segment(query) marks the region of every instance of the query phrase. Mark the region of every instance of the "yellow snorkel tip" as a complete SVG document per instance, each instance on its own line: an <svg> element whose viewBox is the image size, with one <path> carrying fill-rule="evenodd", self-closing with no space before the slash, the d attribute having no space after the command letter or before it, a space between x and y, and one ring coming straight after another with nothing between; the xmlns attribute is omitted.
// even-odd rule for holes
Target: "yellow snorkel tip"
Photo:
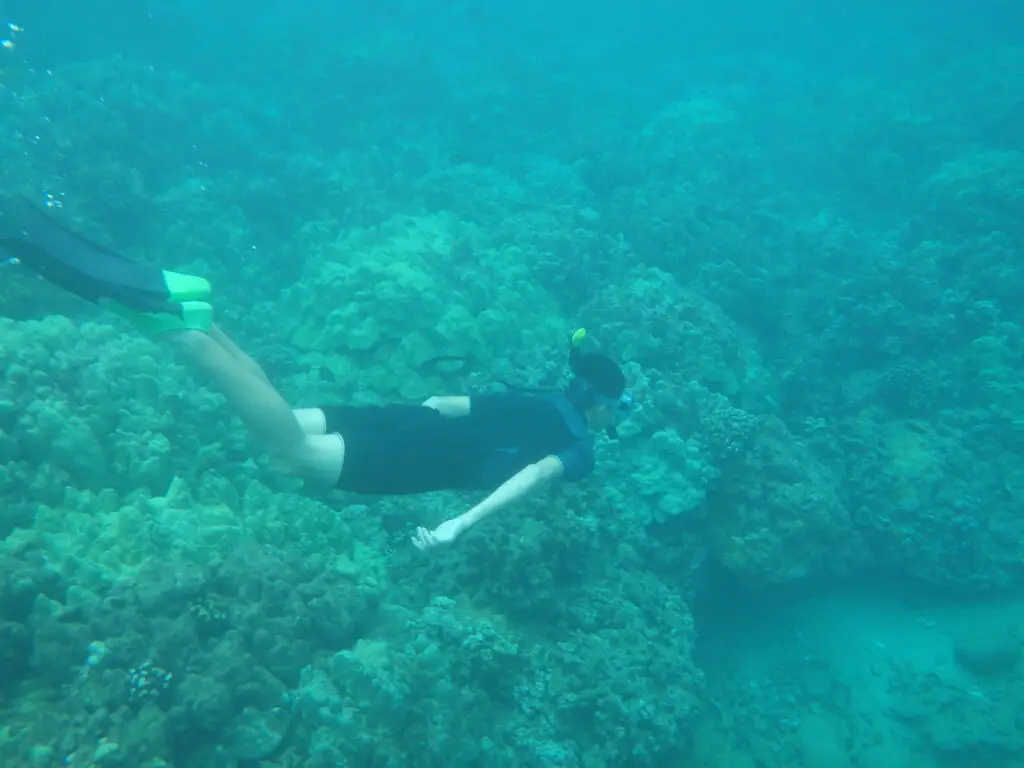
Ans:
<svg viewBox="0 0 1024 768"><path fill-rule="evenodd" d="M586 337L586 331L584 328L580 328L574 332L571 338L571 343L574 348L579 348L583 342Z"/></svg>

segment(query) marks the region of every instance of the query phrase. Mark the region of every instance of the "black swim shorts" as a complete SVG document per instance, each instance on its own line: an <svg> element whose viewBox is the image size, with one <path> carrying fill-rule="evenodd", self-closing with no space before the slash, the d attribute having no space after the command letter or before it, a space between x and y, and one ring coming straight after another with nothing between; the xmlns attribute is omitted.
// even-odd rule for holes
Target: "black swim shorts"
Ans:
<svg viewBox="0 0 1024 768"><path fill-rule="evenodd" d="M345 458L337 489L358 493L378 495L414 494L437 490L466 487L468 479L476 472L478 461L473 455L472 442L466 420L446 418L433 408L410 405L388 405L384 406L331 406L320 408L325 413L327 433L340 433L345 443Z"/></svg>

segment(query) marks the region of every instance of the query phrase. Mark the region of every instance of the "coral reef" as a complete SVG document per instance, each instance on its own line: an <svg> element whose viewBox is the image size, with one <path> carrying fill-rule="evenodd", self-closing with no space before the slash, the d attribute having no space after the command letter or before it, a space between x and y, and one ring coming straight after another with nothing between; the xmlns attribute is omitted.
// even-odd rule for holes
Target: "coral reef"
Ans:
<svg viewBox="0 0 1024 768"><path fill-rule="evenodd" d="M533 766L820 765L1016 765L1022 744L1019 624L979 624L951 639L951 668L902 662L877 645L864 680L887 719L884 726L852 707L857 687L801 645L774 680L711 685L696 656L694 606L727 580L739 614L763 601L873 576L981 601L1024 586L1022 311L1020 48L998 45L934 59L924 47L901 53L898 76L818 72L789 53L680 58L674 37L670 57L598 67L608 53L569 37L529 55L508 19L488 38L484 12L446 5L405 33L393 21L410 7L364 8L361 24L332 23L311 31L286 18L231 20L249 31L215 45L146 45L128 21L95 37L118 40L133 54L79 48L76 10L51 15L52 50L33 49L29 32L0 50L1 214L23 192L79 231L136 259L209 276L219 317L296 404L415 402L427 396L564 383L567 335L580 324L624 366L639 403L611 440L598 437L596 478L531 501L434 560L408 546L409 531L472 501L458 492L414 500L353 499L316 491L275 473L213 394L174 361L166 347L5 261L0 271L0 765L195 767L231 765ZM204 29L213 7L159 8L161 30ZM864 10L865 56L893 53L882 22Z"/></svg>

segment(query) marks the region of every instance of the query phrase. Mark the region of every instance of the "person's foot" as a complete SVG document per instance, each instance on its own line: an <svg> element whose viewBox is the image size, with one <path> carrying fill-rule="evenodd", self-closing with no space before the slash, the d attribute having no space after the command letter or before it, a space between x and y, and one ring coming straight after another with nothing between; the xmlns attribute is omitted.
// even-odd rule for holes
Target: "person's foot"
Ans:
<svg viewBox="0 0 1024 768"><path fill-rule="evenodd" d="M419 527L412 539L415 546L420 550L424 550L453 543L463 531L464 526L460 518L453 518L444 522L431 531L423 527Z"/></svg>

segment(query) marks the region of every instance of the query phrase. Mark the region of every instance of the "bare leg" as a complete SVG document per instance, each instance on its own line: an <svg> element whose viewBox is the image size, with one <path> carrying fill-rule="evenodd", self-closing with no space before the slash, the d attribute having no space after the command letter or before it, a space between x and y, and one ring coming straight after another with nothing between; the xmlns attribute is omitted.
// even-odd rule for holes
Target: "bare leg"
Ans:
<svg viewBox="0 0 1024 768"><path fill-rule="evenodd" d="M334 484L339 478L344 460L344 442L340 435L309 435L304 432L288 404L262 373L253 372L254 362L238 350L251 365L240 359L220 342L228 338L220 332L218 338L198 331L185 331L167 335L167 339L194 366L204 373L225 397L234 412L259 441L291 471L313 480Z"/></svg>
<svg viewBox="0 0 1024 768"><path fill-rule="evenodd" d="M209 330L209 336L220 346L253 374L264 381L269 386L273 386L262 368L215 324L212 324Z"/></svg>
<svg viewBox="0 0 1024 768"><path fill-rule="evenodd" d="M272 383L261 366L239 347L219 326L211 325L209 332L209 336L253 375L260 379L268 386L273 387ZM322 409L312 408L293 409L293 414L303 432L307 435L326 435L326 417Z"/></svg>

